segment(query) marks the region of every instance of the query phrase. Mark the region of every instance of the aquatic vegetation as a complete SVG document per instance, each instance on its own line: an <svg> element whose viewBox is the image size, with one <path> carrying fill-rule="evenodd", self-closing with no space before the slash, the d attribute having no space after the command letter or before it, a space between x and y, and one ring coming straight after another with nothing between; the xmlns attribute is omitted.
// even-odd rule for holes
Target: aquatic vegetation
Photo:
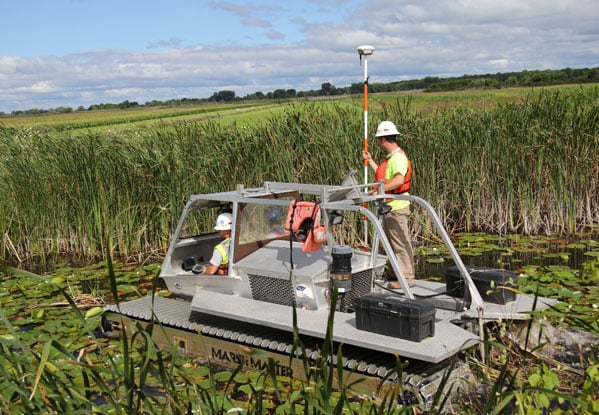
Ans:
<svg viewBox="0 0 599 415"><path fill-rule="evenodd" d="M114 241L113 256L122 260L142 262L163 254L185 199L191 194L234 189L239 183L247 187L261 185L265 180L338 184L349 170L361 168L362 110L348 100L320 102L305 102L285 105L251 125L213 122L187 122L114 132L102 130L74 134L64 131L0 126L0 190L4 198L0 210L0 226L3 231L0 246L0 257L12 264L48 264L68 256L77 262L95 263L105 257L107 235ZM599 222L599 207L594 201L599 191L599 130L598 87L555 89L480 108L467 105L436 108L428 111L412 108L410 98L388 98L369 113L371 125L383 119L393 119L402 133L401 143L414 163L415 175L412 193L430 201L451 233L480 231L501 235L571 235L588 229ZM418 235L431 226L417 209L413 214L413 231ZM378 148L371 149L376 159L382 156ZM478 248L467 254L478 257Z"/></svg>

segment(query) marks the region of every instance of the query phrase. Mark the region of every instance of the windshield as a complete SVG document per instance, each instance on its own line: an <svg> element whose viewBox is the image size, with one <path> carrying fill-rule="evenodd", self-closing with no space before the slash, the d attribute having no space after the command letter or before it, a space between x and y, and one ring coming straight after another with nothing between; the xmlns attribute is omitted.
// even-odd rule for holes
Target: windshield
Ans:
<svg viewBox="0 0 599 415"><path fill-rule="evenodd" d="M241 243L245 243L279 238L290 235L284 228L288 208L284 206L257 204L253 205L251 204L245 206L241 213L239 232L239 239Z"/></svg>

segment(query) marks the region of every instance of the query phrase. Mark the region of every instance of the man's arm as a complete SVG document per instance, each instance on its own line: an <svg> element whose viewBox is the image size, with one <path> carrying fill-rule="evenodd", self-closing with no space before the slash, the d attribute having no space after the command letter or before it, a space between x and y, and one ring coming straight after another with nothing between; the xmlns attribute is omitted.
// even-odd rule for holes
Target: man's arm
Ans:
<svg viewBox="0 0 599 415"><path fill-rule="evenodd" d="M208 264L210 265L205 266L204 270L202 273L202 274L206 274L213 275L217 272L218 268L218 266L212 264Z"/></svg>

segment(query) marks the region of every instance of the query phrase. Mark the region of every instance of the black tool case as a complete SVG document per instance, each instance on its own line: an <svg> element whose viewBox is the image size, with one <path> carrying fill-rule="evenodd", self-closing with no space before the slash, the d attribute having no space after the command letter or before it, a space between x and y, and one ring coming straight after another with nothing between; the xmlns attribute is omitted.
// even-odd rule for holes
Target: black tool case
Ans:
<svg viewBox="0 0 599 415"><path fill-rule="evenodd" d="M434 336L435 326L435 307L432 303L422 300L414 300L387 294L377 293L371 293L358 298L353 302L356 313L356 325L357 329L418 342L429 336Z"/></svg>
<svg viewBox="0 0 599 415"><path fill-rule="evenodd" d="M516 292L512 289L516 289L518 277L517 274L509 270L470 266L465 266L481 296L484 301L497 304L505 304L516 299ZM464 298L466 283L457 266L452 266L447 269L445 274L447 295L459 298Z"/></svg>

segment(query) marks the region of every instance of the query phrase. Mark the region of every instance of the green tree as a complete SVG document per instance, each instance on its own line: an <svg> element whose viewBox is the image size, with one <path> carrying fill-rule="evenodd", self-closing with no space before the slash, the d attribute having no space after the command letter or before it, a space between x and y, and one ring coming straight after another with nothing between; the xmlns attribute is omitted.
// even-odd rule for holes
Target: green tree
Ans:
<svg viewBox="0 0 599 415"><path fill-rule="evenodd" d="M325 84L324 82L321 86L322 95L327 95L325 96L332 95L332 91L334 90L334 86L331 83L327 82Z"/></svg>

